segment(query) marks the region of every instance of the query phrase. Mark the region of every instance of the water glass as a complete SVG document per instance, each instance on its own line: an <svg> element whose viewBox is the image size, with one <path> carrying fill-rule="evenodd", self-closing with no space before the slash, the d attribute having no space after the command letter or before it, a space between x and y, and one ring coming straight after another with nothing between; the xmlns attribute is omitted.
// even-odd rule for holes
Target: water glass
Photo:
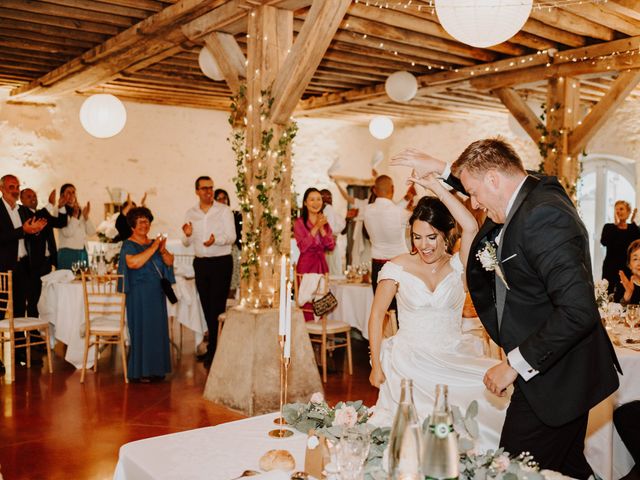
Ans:
<svg viewBox="0 0 640 480"><path fill-rule="evenodd" d="M338 445L337 456L338 469L341 480L359 480L363 478L364 468L363 468L368 456L370 444L369 434L355 429L346 429L341 438Z"/></svg>
<svg viewBox="0 0 640 480"><path fill-rule="evenodd" d="M71 263L71 270L75 277L76 276L77 276L79 272L80 268L79 267L79 262L75 261Z"/></svg>
<svg viewBox="0 0 640 480"><path fill-rule="evenodd" d="M627 305L625 320L625 322L629 328L633 328L640 323L640 310L639 312L640 305L633 305L629 304L631 305Z"/></svg>

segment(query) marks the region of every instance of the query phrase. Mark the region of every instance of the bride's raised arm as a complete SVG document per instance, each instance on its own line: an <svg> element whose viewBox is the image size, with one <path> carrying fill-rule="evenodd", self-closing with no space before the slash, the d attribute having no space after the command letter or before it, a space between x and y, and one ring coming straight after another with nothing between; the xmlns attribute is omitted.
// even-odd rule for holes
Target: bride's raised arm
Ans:
<svg viewBox="0 0 640 480"><path fill-rule="evenodd" d="M456 197L442 184L434 173L422 177L412 176L409 180L430 190L443 202L461 228L461 239L460 258L462 263L466 268L469 252L474 238L478 231L478 225L476 219L461 201Z"/></svg>

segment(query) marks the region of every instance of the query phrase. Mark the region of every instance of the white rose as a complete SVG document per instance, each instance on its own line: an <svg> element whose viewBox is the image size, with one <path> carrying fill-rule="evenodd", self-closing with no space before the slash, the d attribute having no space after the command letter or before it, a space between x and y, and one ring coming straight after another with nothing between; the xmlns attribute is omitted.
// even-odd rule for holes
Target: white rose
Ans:
<svg viewBox="0 0 640 480"><path fill-rule="evenodd" d="M313 393L310 399L310 402L315 404L319 404L323 402L324 401L324 397L322 393L320 392L316 392L314 393Z"/></svg>
<svg viewBox="0 0 640 480"><path fill-rule="evenodd" d="M334 419L333 424L335 426L339 426L352 427L356 425L358 416L356 411L353 406L344 406L341 408L336 410Z"/></svg>
<svg viewBox="0 0 640 480"><path fill-rule="evenodd" d="M492 463L492 467L496 469L498 472L502 472L506 471L510 464L510 460L508 456L504 454L502 454L494 459Z"/></svg>

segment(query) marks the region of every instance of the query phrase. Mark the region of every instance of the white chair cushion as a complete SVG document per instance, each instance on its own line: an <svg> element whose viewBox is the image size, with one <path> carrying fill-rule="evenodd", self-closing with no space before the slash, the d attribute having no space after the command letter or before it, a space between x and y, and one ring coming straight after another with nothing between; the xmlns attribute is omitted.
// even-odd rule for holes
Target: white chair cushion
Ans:
<svg viewBox="0 0 640 480"><path fill-rule="evenodd" d="M119 318L109 317L103 316L94 317L91 321L91 331L107 332L116 334L120 332L120 323Z"/></svg>
<svg viewBox="0 0 640 480"><path fill-rule="evenodd" d="M327 320L326 325L326 333L334 333L346 331L350 330L350 325L344 322L337 320ZM322 334L322 321L316 322L307 322L306 326L308 333L318 335Z"/></svg>
<svg viewBox="0 0 640 480"><path fill-rule="evenodd" d="M14 328L19 329L23 329L34 328L32 329L44 328L48 326L48 323L38 318L30 317L19 317L14 319ZM4 330L8 331L10 327L9 319L5 319L0 321L0 330Z"/></svg>

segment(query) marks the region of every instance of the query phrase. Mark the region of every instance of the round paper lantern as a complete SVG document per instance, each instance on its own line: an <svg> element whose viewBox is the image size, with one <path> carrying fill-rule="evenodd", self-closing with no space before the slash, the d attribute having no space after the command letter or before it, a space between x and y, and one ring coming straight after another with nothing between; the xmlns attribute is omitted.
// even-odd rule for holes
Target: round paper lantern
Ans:
<svg viewBox="0 0 640 480"><path fill-rule="evenodd" d="M386 116L376 116L372 118L369 124L369 130L372 136L378 139L386 139L393 133L394 127L392 120Z"/></svg>
<svg viewBox="0 0 640 480"><path fill-rule="evenodd" d="M399 71L390 75L385 82L385 90L388 96L393 100L397 102L408 102L416 95L418 86L417 78L409 72L405 71Z"/></svg>
<svg viewBox="0 0 640 480"><path fill-rule="evenodd" d="M217 62L207 47L203 47L200 51L198 58L199 66L204 75L216 81L220 81L224 79L224 77L219 68Z"/></svg>
<svg viewBox="0 0 640 480"><path fill-rule="evenodd" d="M532 8L532 0L435 0L435 7L438 18L443 28L454 38L466 44L483 48L499 44L509 39L520 30L528 18Z"/></svg>
<svg viewBox="0 0 640 480"><path fill-rule="evenodd" d="M84 101L81 107L79 117L83 128L91 135L98 138L108 138L116 135L124 128L127 117L126 110L122 102L116 96L109 94L97 94L89 97Z"/></svg>

